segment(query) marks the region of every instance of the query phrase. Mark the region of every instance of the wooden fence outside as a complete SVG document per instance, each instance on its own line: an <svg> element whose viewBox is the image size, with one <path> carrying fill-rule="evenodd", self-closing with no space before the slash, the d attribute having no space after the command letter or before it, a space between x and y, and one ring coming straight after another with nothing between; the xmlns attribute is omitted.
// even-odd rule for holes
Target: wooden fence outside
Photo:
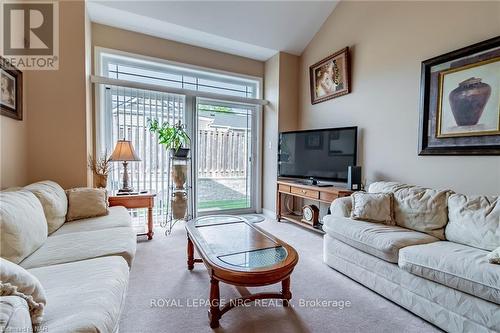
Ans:
<svg viewBox="0 0 500 333"><path fill-rule="evenodd" d="M245 177L247 169L247 156L248 144L246 131L211 129L209 130L199 130L198 141L198 176L202 178L220 178Z"/></svg>

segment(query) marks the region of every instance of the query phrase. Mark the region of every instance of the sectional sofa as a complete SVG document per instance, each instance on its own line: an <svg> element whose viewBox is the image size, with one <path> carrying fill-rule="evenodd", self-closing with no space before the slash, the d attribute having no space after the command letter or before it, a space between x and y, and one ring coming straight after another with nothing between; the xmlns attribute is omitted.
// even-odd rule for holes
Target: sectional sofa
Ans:
<svg viewBox="0 0 500 333"><path fill-rule="evenodd" d="M368 193L393 193L396 226L351 219L352 202L350 197L335 200L331 206L331 214L326 217L324 223L324 262L328 265L446 331L453 332L500 332L500 265L489 263L487 257L489 253L500 246L500 201L498 197L467 196L444 190L437 190L391 182L378 182L370 185Z"/></svg>
<svg viewBox="0 0 500 333"><path fill-rule="evenodd" d="M67 222L65 218L67 207L66 192L54 182L44 181L22 188L0 192L0 219L2 226L1 236L3 265L0 269L3 277L7 272L8 266L19 271L24 269L38 280L43 288L46 300L41 321L36 327L37 331L54 333L65 332L117 332L119 319L124 303L129 277L129 272L136 250L136 237L130 222L130 216L124 207L110 207L108 215ZM30 301L29 297L25 299L11 295L0 297L0 324L10 326L11 331L30 332L33 324L27 311L26 300ZM1 327L7 331L10 327Z"/></svg>

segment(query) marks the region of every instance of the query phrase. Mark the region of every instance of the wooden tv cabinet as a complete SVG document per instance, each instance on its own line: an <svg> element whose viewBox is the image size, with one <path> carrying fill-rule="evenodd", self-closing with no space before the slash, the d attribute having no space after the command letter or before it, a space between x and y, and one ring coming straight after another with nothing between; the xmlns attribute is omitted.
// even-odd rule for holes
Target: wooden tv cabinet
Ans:
<svg viewBox="0 0 500 333"><path fill-rule="evenodd" d="M285 220L299 225L319 233L324 233L321 227L321 223L318 227L310 225L301 221L302 217L290 214L282 214L282 199L284 195L289 195L295 197L312 200L321 203L329 204L337 198L351 195L354 192L345 188L331 186L329 187L323 187L311 185L300 184L300 183L288 180L277 180L276 207L277 213L276 218L278 222Z"/></svg>

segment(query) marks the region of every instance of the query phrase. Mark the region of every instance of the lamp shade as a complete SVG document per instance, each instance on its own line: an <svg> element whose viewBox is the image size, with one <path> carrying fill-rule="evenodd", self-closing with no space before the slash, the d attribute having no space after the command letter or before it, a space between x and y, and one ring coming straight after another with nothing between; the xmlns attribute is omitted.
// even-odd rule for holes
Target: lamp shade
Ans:
<svg viewBox="0 0 500 333"><path fill-rule="evenodd" d="M118 140L114 150L110 158L111 161L140 161L140 159L137 155L132 145L131 141L125 140Z"/></svg>

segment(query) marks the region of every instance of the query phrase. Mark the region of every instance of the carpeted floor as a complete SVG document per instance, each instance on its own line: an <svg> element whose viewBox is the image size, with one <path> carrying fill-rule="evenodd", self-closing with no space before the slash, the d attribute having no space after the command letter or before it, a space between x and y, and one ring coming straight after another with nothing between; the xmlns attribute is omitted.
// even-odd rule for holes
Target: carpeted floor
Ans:
<svg viewBox="0 0 500 333"><path fill-rule="evenodd" d="M243 307L232 309L222 317L220 327L214 332L288 332L420 332L440 332L437 328L327 266L322 261L322 237L294 225L266 220L260 226L295 247L299 254L300 258L291 279L293 297L290 308L283 308L278 301L265 303L247 308ZM136 257L132 268L128 294L120 324L120 333L137 332L213 332L208 325L206 304L209 290L209 277L203 264L197 264L191 273L186 269L186 236L183 223L178 223L170 236L165 236L160 228L151 242L139 239ZM238 289L221 283L221 299L227 299L239 296ZM330 301L325 307L311 306L316 299ZM280 290L280 284L258 289L263 290Z"/></svg>

